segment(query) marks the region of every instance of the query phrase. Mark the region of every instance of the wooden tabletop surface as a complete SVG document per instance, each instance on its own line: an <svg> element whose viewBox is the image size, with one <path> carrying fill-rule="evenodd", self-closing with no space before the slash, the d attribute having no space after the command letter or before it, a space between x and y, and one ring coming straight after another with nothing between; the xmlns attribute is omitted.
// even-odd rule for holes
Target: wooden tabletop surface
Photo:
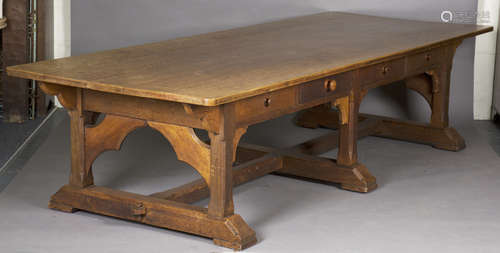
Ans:
<svg viewBox="0 0 500 253"><path fill-rule="evenodd" d="M176 39L155 43L24 65L9 67L7 71L9 75L107 92L209 106L222 104L264 93L365 65L373 61L419 49L455 39L469 37L490 31L491 27L471 25L422 22L336 12L327 12L246 27Z"/></svg>

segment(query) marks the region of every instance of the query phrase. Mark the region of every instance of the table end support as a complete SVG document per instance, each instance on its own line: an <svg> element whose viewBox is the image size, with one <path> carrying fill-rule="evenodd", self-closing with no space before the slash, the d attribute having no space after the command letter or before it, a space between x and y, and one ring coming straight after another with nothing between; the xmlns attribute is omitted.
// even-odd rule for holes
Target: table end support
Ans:
<svg viewBox="0 0 500 253"><path fill-rule="evenodd" d="M239 215L232 215L226 219L224 223L228 229L234 232L238 240L230 241L222 239L214 238L213 240L214 244L223 247L232 249L236 251L240 251L250 247L256 244L257 242L256 234Z"/></svg>
<svg viewBox="0 0 500 253"><path fill-rule="evenodd" d="M445 138L445 142L431 144L433 148L449 151L454 151L456 152L465 149L466 146L464 138L457 132L457 130L451 127L447 127L447 128L442 129L442 133L441 135Z"/></svg>
<svg viewBox="0 0 500 253"><path fill-rule="evenodd" d="M64 185L57 193L53 195L49 204L50 208L66 212L74 212L78 210L82 210L94 213L137 222L178 231L189 233L209 238L213 240L214 244L236 250L242 250L255 244L257 241L255 233L247 224L240 215L236 214L229 215L220 219L210 217L207 210L209 209L172 201L96 186L91 186L84 188L68 185Z"/></svg>
<svg viewBox="0 0 500 253"><path fill-rule="evenodd" d="M55 200L52 197L51 200L49 202L48 207L51 209L60 211L70 213L74 213L78 211L78 209L74 208L71 206Z"/></svg>
<svg viewBox="0 0 500 253"><path fill-rule="evenodd" d="M368 193L376 189L378 186L376 182L376 178L372 175L364 165L358 163L354 165L350 168L351 170L351 176L346 180L340 184L340 188L351 191L362 193Z"/></svg>

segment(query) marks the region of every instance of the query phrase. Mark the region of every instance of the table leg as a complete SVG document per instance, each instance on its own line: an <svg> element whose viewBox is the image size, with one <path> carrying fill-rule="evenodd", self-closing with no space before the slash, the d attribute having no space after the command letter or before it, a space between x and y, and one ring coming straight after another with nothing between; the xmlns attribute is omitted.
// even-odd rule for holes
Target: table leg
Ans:
<svg viewBox="0 0 500 253"><path fill-rule="evenodd" d="M97 126L90 127L89 125L95 122L80 111L77 103L76 110L69 110L70 117L71 143L71 172L68 186L78 189L83 189L88 188L94 185L92 170L92 164L99 154L107 150L119 150L122 142L129 133L137 128L145 126L145 122L141 120L109 115ZM56 193L51 199L49 203L50 208L68 212L73 212L77 210L74 206L70 205L68 201L58 198Z"/></svg>
<svg viewBox="0 0 500 253"><path fill-rule="evenodd" d="M236 146L240 138L246 130L241 128L236 129L232 123L230 111L222 114L229 116L221 119L222 124L221 131L217 133L210 133L211 139L211 145L204 143L197 137L193 128L114 115L107 115L97 126L89 125L93 122L92 117L85 117L81 110L70 110L71 121L72 167L70 182L53 195L49 203L50 208L68 212L82 210L129 220L199 235L213 239L215 244L237 250L241 250L256 243L255 233L245 222L242 217L234 213L234 206L232 198L232 164L234 160ZM171 143L179 159L189 164L199 172L203 180L210 190L211 199L208 208L194 206L174 201L169 201L153 196L146 196L100 187L93 185L91 166L97 156L107 150L119 150L123 141L129 133L138 128L148 126L159 131ZM77 99L77 109L79 103Z"/></svg>
<svg viewBox="0 0 500 253"><path fill-rule="evenodd" d="M77 110L69 111L70 117L70 130L71 152L71 171L69 183L70 185L79 187L83 188L94 184L92 170L90 166L86 166L85 161L85 119L81 112Z"/></svg>
<svg viewBox="0 0 500 253"><path fill-rule="evenodd" d="M450 83L451 65L444 65L437 69L428 73L432 78L433 93L432 100L432 105L431 126L442 130L442 134L445 139L444 141L437 142L432 144L435 148L453 151L458 151L465 148L465 142L464 140L455 129L449 126L449 107Z"/></svg>
<svg viewBox="0 0 500 253"><path fill-rule="evenodd" d="M338 117L334 120L326 119L330 122L334 122L338 123L339 134L323 137L292 147L289 152L283 152L283 167L275 172L280 175L291 176L295 176L334 183L338 183L342 189L365 193L372 191L377 188L376 179L368 170L365 166L358 162L357 152L359 99L354 92L349 96L339 98L332 103L338 108L338 113L326 116ZM338 155L336 160L315 157L307 154L319 154L336 147L338 142ZM367 133L366 127L378 127L372 122L368 120L362 129L362 134ZM295 154L296 151L307 153L305 154ZM338 136L338 141L333 141L331 140Z"/></svg>
<svg viewBox="0 0 500 253"><path fill-rule="evenodd" d="M93 185L94 183L91 166L85 167L85 117L83 114L81 105L82 97L82 93L81 89L73 89L68 91L71 94L65 96L72 101L74 106L68 109L70 117L70 130L71 152L71 169L69 181L69 185L76 187L83 188ZM77 211L73 207L57 201L49 201L49 208L57 209L68 212L73 212Z"/></svg>
<svg viewBox="0 0 500 253"><path fill-rule="evenodd" d="M405 81L407 88L414 90L424 97L432 109L432 113L430 123L423 123L365 114L361 114L357 121L363 121L367 119L376 120L379 124L373 124L374 129L359 134L359 137L364 137L368 133L375 136L400 140L430 145L436 148L451 151L458 151L465 148L465 141L455 129L449 126L448 114L449 106L450 74L451 69L450 65L445 64L423 74L408 78ZM329 107L322 105L299 113L296 119L296 124L303 127L310 128L322 127L332 129L337 129L342 128L339 123L338 118L338 112L330 109Z"/></svg>
<svg viewBox="0 0 500 253"><path fill-rule="evenodd" d="M451 151L458 151L465 148L465 142L462 136L453 128L449 126L449 99L450 83L451 63L449 64L444 64L426 72L426 73L406 79L405 81L407 88L414 90L424 97L431 107L432 112L429 124L391 119L386 117L379 117L371 115L363 115L367 118L377 118L382 122L374 135L376 136L402 140L430 145L436 148Z"/></svg>
<svg viewBox="0 0 500 253"><path fill-rule="evenodd" d="M367 192L374 190L377 186L375 177L366 169L366 167L358 162L357 151L358 120L359 108L359 99L356 99L354 92L349 96L341 100L337 100L334 104L340 113L339 124L339 142L337 160L337 165L352 169L352 174L357 176L351 180L341 183L341 188L348 190Z"/></svg>
<svg viewBox="0 0 500 253"><path fill-rule="evenodd" d="M218 220L223 220L234 215L234 208L232 188L233 188L233 181L232 169L235 158L236 148L240 138L246 130L236 129L234 119L234 105L224 105L221 110L220 127L219 133L209 133L210 139L210 178L209 183L210 199L208 207L208 217ZM235 249L244 249L256 243L256 238L255 233L240 217L240 223L234 223L233 227L240 236L240 240L236 241L228 241L218 238L214 238L214 243L218 245Z"/></svg>

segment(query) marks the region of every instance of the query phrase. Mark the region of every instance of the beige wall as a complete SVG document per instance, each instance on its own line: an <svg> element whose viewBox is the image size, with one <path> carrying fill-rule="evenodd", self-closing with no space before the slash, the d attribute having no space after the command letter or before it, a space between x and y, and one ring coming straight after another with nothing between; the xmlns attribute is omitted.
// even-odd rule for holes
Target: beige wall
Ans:
<svg viewBox="0 0 500 253"><path fill-rule="evenodd" d="M479 120L491 120L492 112L493 87L495 72L495 66L497 42L497 32L499 11L500 4L498 0L479 0L477 12L479 16L487 13L489 17L486 22L480 24L494 26L495 30L487 34L481 36L476 39L475 59L474 68L474 119Z"/></svg>
<svg viewBox="0 0 500 253"><path fill-rule="evenodd" d="M71 0L53 0L54 26L54 44L53 42L54 50L54 58L58 58L70 56L71 52Z"/></svg>

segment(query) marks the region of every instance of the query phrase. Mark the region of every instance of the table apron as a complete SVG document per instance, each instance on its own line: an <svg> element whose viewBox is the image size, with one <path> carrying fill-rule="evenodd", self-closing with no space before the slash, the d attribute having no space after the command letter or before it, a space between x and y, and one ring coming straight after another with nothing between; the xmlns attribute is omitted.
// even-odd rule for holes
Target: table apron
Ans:
<svg viewBox="0 0 500 253"><path fill-rule="evenodd" d="M367 66L361 67L303 83L299 85L248 98L234 102L236 110L235 120L238 126L246 126L262 122L305 109L334 101L339 98L354 94L357 103L361 103L364 94L374 88L410 78L444 66L450 66L456 48L461 41L455 41L435 47L427 48L408 53L402 56L389 57L382 61L372 62ZM334 86L329 86L332 81Z"/></svg>
<svg viewBox="0 0 500 253"><path fill-rule="evenodd" d="M200 106L160 100L108 93L90 90L83 90L83 110L136 118L150 121L154 121L171 124L207 130L213 132L219 132L219 107L212 107Z"/></svg>
<svg viewBox="0 0 500 253"><path fill-rule="evenodd" d="M202 129L217 133L220 127L220 113L223 106L234 106L235 114L233 119L238 127L245 127L319 105L333 102L337 99L354 94L354 98L358 104L363 97L357 94L364 93L371 89L408 78L448 64L458 43L450 43L409 53L403 56L389 57L383 61L373 62L368 65L303 83L299 85L289 87L233 102L217 106L202 106L145 98L103 92L86 89L83 90L83 110L117 115Z"/></svg>

